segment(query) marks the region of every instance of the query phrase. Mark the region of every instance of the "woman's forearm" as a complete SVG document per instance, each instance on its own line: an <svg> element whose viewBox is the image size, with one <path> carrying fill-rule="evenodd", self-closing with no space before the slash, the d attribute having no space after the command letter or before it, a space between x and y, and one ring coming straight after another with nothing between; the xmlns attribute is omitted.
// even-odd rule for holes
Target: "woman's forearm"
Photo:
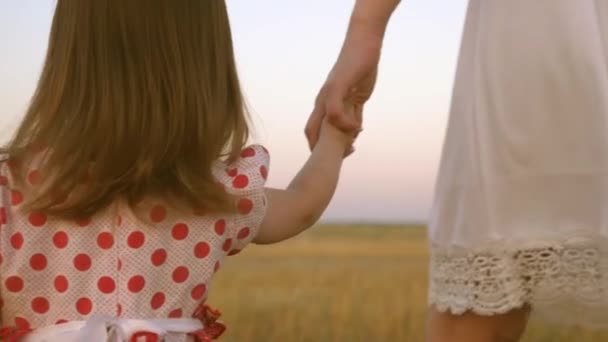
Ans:
<svg viewBox="0 0 608 342"><path fill-rule="evenodd" d="M383 38L387 25L392 14L400 2L400 0L357 0L351 18L349 29L349 34L353 33L356 34L362 32L368 34L374 35L380 38Z"/></svg>

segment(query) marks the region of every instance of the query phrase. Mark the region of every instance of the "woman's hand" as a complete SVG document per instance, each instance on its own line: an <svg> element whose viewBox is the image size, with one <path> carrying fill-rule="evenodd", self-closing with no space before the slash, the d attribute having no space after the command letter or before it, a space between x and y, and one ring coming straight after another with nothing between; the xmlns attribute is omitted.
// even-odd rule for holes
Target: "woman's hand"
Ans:
<svg viewBox="0 0 608 342"><path fill-rule="evenodd" d="M366 102L371 96L374 90L384 34L390 17L400 0L357 0L350 22L348 32L338 59L328 76L317 97L314 109L308 121L305 132L311 149L317 144L322 123L326 116L330 123L346 132L355 133L361 130L363 109ZM344 109L347 104L353 105L354 115L348 115Z"/></svg>
<svg viewBox="0 0 608 342"><path fill-rule="evenodd" d="M379 62L381 41L377 38L360 36L351 38L345 44L338 60L331 71L316 100L315 107L308 121L305 131L311 151L318 141L321 125L325 117L333 125L345 132L355 134L362 129L362 115L365 103L372 95L376 82L378 62ZM345 110L347 106L353 109L352 114Z"/></svg>

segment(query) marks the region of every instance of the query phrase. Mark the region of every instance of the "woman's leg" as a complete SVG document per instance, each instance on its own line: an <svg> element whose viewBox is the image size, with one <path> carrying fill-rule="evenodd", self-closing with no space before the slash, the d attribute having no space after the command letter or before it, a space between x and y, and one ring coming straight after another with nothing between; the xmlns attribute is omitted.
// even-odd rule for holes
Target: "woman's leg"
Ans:
<svg viewBox="0 0 608 342"><path fill-rule="evenodd" d="M454 315L447 313L442 313L431 307L428 321L427 342L516 342L520 340L525 330L527 323L530 311L529 307L513 310L505 314L490 316L482 316L469 312L462 315Z"/></svg>

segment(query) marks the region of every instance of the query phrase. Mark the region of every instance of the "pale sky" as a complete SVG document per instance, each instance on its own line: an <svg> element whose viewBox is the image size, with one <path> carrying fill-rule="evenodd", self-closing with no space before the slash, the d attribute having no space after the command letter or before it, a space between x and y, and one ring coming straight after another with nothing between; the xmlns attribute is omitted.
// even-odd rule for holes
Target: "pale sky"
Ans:
<svg viewBox="0 0 608 342"><path fill-rule="evenodd" d="M393 17L386 37L377 89L366 109L363 133L357 141L357 152L346 161L337 193L324 217L325 221L371 221L388 222L425 221L432 202L433 190L444 136L456 62L466 7L466 0L404 0ZM303 131L317 91L334 61L342 42L353 0L254 0L228 0L238 65L244 89L256 122L256 139L270 150L272 161L268 186L284 187L297 172L309 154ZM0 0L0 140L5 141L19 121L34 89L44 56L55 0Z"/></svg>

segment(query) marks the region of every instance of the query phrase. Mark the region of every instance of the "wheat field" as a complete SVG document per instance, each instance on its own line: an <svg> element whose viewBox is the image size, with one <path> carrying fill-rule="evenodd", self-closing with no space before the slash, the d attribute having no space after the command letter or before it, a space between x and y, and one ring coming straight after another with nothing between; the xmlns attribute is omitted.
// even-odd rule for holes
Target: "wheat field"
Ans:
<svg viewBox="0 0 608 342"><path fill-rule="evenodd" d="M425 230L423 226L321 225L290 241L271 246L251 246L239 255L228 259L214 281L209 303L223 312L222 319L229 327L221 340L238 342L301 341L307 342L344 341L424 341L428 252L426 247ZM563 328L531 322L523 342L575 341L579 342L608 341L608 332L589 331L579 328Z"/></svg>

